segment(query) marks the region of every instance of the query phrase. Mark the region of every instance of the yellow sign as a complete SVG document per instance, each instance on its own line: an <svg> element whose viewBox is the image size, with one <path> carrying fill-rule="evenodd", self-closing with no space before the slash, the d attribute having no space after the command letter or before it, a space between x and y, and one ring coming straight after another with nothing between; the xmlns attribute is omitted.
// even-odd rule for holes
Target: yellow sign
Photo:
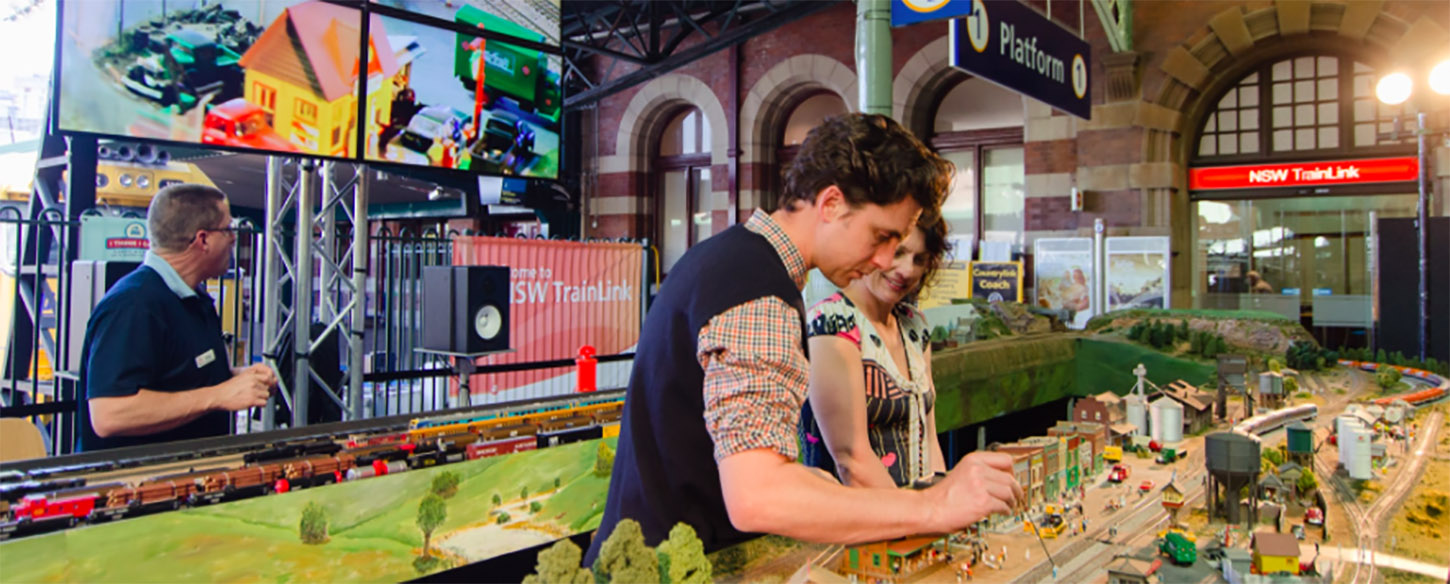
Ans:
<svg viewBox="0 0 1450 584"><path fill-rule="evenodd" d="M930 285L923 289L918 300L918 307L923 310L939 306L948 305L955 299L967 299L970 294L969 264L965 262L946 262L936 272Z"/></svg>

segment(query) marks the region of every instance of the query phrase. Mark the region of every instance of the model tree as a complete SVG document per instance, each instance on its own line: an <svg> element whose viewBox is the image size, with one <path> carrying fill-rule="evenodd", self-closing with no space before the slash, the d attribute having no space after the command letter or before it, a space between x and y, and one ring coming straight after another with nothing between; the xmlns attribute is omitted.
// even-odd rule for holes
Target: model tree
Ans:
<svg viewBox="0 0 1450 584"><path fill-rule="evenodd" d="M1388 391L1393 388L1400 382L1401 374L1399 370L1388 366L1381 366L1378 370L1375 376L1377 384L1381 387L1383 391Z"/></svg>
<svg viewBox="0 0 1450 584"><path fill-rule="evenodd" d="M319 544L327 542L327 516L325 507L314 501L309 503L303 508L299 528L300 540L305 544Z"/></svg>
<svg viewBox="0 0 1450 584"><path fill-rule="evenodd" d="M541 511L543 506L541 502L537 501L530 502L530 513L537 513Z"/></svg>
<svg viewBox="0 0 1450 584"><path fill-rule="evenodd" d="M602 477L607 477L611 475L614 458L614 452L602 439L598 444L596 464L594 470L594 475Z"/></svg>
<svg viewBox="0 0 1450 584"><path fill-rule="evenodd" d="M1301 495L1311 492L1317 488L1317 479L1311 470L1306 468L1302 472L1297 482L1297 486Z"/></svg>
<svg viewBox="0 0 1450 584"><path fill-rule="evenodd" d="M617 583L626 583L653 582L659 580L658 558L655 552L645 544L640 525L635 520L625 519L620 521L601 547L599 554L593 566L596 582Z"/></svg>
<svg viewBox="0 0 1450 584"><path fill-rule="evenodd" d="M1296 378L1292 376L1288 376L1283 379L1283 387L1285 395L1292 395L1298 392L1299 390L1298 382Z"/></svg>
<svg viewBox="0 0 1450 584"><path fill-rule="evenodd" d="M447 516L446 502L438 495L429 493L419 504L416 520L416 525L423 533L424 538L422 555L426 558L430 556L430 545L432 533L443 523Z"/></svg>
<svg viewBox="0 0 1450 584"><path fill-rule="evenodd" d="M1277 373L1281 372L1283 368L1283 363L1279 359L1275 358L1269 358L1267 362L1267 366L1269 371Z"/></svg>
<svg viewBox="0 0 1450 584"><path fill-rule="evenodd" d="M667 540L661 543L656 550L659 561L659 580L664 584L704 584L711 581L712 567L704 552L703 545L694 529L688 524L682 522L676 524L672 529Z"/></svg>
<svg viewBox="0 0 1450 584"><path fill-rule="evenodd" d="M496 523L500 525L507 524L511 519L511 515L506 512L500 512L496 519Z"/></svg>
<svg viewBox="0 0 1450 584"><path fill-rule="evenodd" d="M461 480L459 475L453 471L446 471L434 476L431 487L432 493L436 494L443 498L451 498L457 491L458 486Z"/></svg>
<svg viewBox="0 0 1450 584"><path fill-rule="evenodd" d="M582 551L570 540L566 538L560 540L552 546L538 554L535 573L525 577L523 584L593 584L594 579L590 571L581 567Z"/></svg>
<svg viewBox="0 0 1450 584"><path fill-rule="evenodd" d="M529 491L527 486L522 486L520 493L520 498L527 500Z"/></svg>
<svg viewBox="0 0 1450 584"><path fill-rule="evenodd" d="M553 487L556 491L557 490L561 487L561 478L559 477L555 477L553 481Z"/></svg>

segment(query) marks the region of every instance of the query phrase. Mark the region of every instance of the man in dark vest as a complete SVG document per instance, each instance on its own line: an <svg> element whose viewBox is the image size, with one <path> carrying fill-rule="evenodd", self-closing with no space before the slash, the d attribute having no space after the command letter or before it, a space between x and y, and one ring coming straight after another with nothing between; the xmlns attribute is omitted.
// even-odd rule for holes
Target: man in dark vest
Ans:
<svg viewBox="0 0 1450 584"><path fill-rule="evenodd" d="M672 269L643 325L629 387L604 517L584 562L592 566L602 545L622 518L640 522L647 544L657 545L679 521L694 527L708 553L766 532L814 542L850 543L962 529L995 512L1009 513L1022 494L1011 473L1013 459L1001 453L976 453L965 458L935 486L921 491L848 488L798 463L797 429L808 383L801 290L808 270L816 268L838 286L891 264L895 250L923 212L937 214L951 179L952 167L890 118L878 115L850 114L830 119L810 133L789 170L777 209L763 211L691 248Z"/></svg>

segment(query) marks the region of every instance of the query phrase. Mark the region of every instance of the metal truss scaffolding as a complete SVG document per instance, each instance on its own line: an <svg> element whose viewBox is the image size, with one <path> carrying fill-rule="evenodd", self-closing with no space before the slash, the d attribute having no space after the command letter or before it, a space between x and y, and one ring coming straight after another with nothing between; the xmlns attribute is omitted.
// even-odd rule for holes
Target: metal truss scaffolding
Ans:
<svg viewBox="0 0 1450 584"><path fill-rule="evenodd" d="M364 418L363 371L363 341L368 235L365 219L368 193L367 166L271 156L268 160L267 178L266 237L270 243L263 268L266 297L291 301L268 302L263 308L263 339L267 364L277 370L280 359L295 358L292 379L279 379L279 395L291 408L290 428L307 425L309 403L313 388L338 405L349 421ZM313 367L314 356L320 350L332 350L323 340L339 330L347 331L338 362L344 364L347 380L334 388ZM263 428L270 430L277 425L271 404L263 410ZM285 331L292 330L292 355L281 355ZM290 248L278 244L291 235L295 244ZM322 326L320 334L314 335L314 320ZM351 225L351 232L339 232Z"/></svg>
<svg viewBox="0 0 1450 584"><path fill-rule="evenodd" d="M567 109L577 109L638 84L663 75L677 68L836 4L822 0L576 0L562 4L561 24L565 57L565 77L572 85L564 103ZM622 61L633 71L617 76L614 71ZM692 37L700 40L685 46Z"/></svg>

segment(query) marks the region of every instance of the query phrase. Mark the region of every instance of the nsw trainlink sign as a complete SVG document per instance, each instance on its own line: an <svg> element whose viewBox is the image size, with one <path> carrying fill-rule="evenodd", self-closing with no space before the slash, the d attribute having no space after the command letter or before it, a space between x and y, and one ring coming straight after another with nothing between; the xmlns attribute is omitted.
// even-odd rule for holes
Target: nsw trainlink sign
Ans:
<svg viewBox="0 0 1450 584"><path fill-rule="evenodd" d="M951 65L1021 93L1084 119L1091 119L1091 100L1089 79L1090 47L1087 42L1018 1L994 1L972 0L970 9L964 16L950 22Z"/></svg>
<svg viewBox="0 0 1450 584"><path fill-rule="evenodd" d="M1213 190L1311 186L1312 187L1414 181L1418 179L1419 167L1416 157L1329 161L1298 163L1194 168L1190 170L1190 190Z"/></svg>

